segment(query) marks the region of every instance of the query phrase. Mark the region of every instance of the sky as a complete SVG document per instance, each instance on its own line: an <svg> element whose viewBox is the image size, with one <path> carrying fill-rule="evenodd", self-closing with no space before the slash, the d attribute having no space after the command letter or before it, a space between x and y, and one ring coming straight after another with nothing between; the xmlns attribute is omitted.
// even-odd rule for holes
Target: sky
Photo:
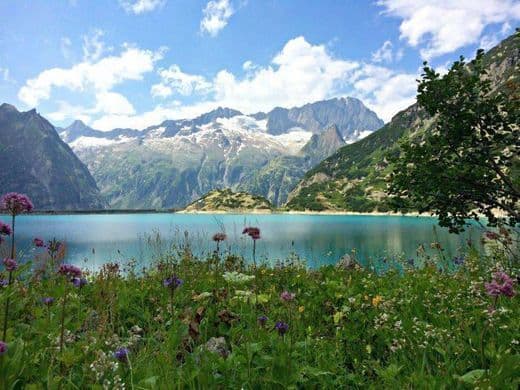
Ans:
<svg viewBox="0 0 520 390"><path fill-rule="evenodd" d="M106 131L117 127L142 129L169 119L191 118L220 106L237 109L245 113L266 112L277 106L288 108L333 97L350 96L359 98L386 122L414 101L423 61L427 61L442 73L461 55L470 59L478 48L489 49L513 32L520 24L520 0L180 0L1 0L0 5L0 102L7 102L23 110L35 109L57 126L65 126L78 119L97 129Z"/></svg>

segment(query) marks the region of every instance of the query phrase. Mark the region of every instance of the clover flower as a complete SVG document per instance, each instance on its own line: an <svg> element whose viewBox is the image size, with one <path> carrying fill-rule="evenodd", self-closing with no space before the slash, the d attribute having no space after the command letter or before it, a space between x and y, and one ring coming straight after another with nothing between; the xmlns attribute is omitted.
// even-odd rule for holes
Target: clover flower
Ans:
<svg viewBox="0 0 520 390"><path fill-rule="evenodd" d="M514 286L514 282L505 272L499 271L494 274L491 283L485 283L485 287L486 291L489 296L497 297L503 295L510 298L514 296L516 292L515 293Z"/></svg>
<svg viewBox="0 0 520 390"><path fill-rule="evenodd" d="M11 235L12 231L10 226L2 222L0 222L0 235L4 235L8 236Z"/></svg>
<svg viewBox="0 0 520 390"><path fill-rule="evenodd" d="M163 284L165 288L166 287L174 290L181 286L183 284L183 280L174 275L163 280Z"/></svg>
<svg viewBox="0 0 520 390"><path fill-rule="evenodd" d="M268 320L268 317L264 315L262 315L257 318L257 320L258 324L262 327L264 327L266 324Z"/></svg>
<svg viewBox="0 0 520 390"><path fill-rule="evenodd" d="M39 238L34 238L33 241L34 246L37 247L42 248L40 247L45 247L45 244L43 240Z"/></svg>
<svg viewBox="0 0 520 390"><path fill-rule="evenodd" d="M46 297L42 298L42 303L47 306L51 306L54 302L55 301L53 297Z"/></svg>
<svg viewBox="0 0 520 390"><path fill-rule="evenodd" d="M9 258L5 258L3 261L3 263L5 267L8 272L12 272L16 270L18 268L18 264L16 261L16 260Z"/></svg>
<svg viewBox="0 0 520 390"><path fill-rule="evenodd" d="M74 278L79 278L82 276L82 272L80 268L71 264L61 264L58 270L58 273L62 275L67 276Z"/></svg>
<svg viewBox="0 0 520 390"><path fill-rule="evenodd" d="M280 321L275 324L275 328L278 332L280 336L283 336L289 330L289 326L288 324L281 321Z"/></svg>
<svg viewBox="0 0 520 390"><path fill-rule="evenodd" d="M4 195L0 200L0 208L6 211L10 214L14 216L23 213L28 213L32 211L34 207L33 204L27 195L13 192Z"/></svg>
<svg viewBox="0 0 520 390"><path fill-rule="evenodd" d="M289 302L294 300L296 295L297 294L286 291L283 291L280 295L280 299L285 302Z"/></svg>
<svg viewBox="0 0 520 390"><path fill-rule="evenodd" d="M3 341L0 341L0 356L4 355L8 350L7 344Z"/></svg>
<svg viewBox="0 0 520 390"><path fill-rule="evenodd" d="M128 360L128 358L129 350L123 346L115 351L113 355L115 359L116 359L121 362L127 362Z"/></svg>
<svg viewBox="0 0 520 390"><path fill-rule="evenodd" d="M225 240L227 239L227 235L225 233L221 233L221 232L219 233L215 233L212 238L212 240L216 242L220 242Z"/></svg>

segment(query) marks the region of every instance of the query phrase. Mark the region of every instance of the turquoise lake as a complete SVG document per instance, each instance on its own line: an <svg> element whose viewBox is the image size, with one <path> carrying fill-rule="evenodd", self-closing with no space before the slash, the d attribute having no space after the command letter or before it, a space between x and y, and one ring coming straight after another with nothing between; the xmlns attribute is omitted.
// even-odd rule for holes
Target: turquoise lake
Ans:
<svg viewBox="0 0 520 390"><path fill-rule="evenodd" d="M355 249L359 261L376 263L390 261L398 256L406 259L417 257L416 250L422 243L431 254L430 244L438 239L445 250L446 257L453 257L468 238L478 243L479 232L476 227L460 235L449 234L446 229L436 227L436 218L407 216L315 215L298 215L276 214L261 215L199 214L152 213L146 214L25 215L17 217L16 230L16 242L19 254L26 259L33 257L36 249L32 247L32 238L39 237L47 240L54 237L65 242L67 246L67 262L75 263L95 270L104 262L135 260L141 265L147 265L153 257L166 252L174 245L179 246L185 245L187 235L189 244L195 254L202 256L209 254L216 248L210 237L216 232L225 231L229 238L221 248L251 260L252 241L241 233L244 226L260 227L262 237L257 243L257 260L272 262L287 258L294 252L311 267L334 263L345 254ZM9 217L0 215L0 220L9 223Z"/></svg>

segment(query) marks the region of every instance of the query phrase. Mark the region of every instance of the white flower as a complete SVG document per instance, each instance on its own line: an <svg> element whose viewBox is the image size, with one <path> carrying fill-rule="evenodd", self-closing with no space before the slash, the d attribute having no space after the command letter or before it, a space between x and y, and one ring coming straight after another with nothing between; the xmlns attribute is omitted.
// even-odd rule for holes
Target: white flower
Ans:
<svg viewBox="0 0 520 390"><path fill-rule="evenodd" d="M223 277L227 282L239 284L246 283L254 279L256 277L253 275L248 275L240 273L239 273L235 271L231 272L224 272Z"/></svg>

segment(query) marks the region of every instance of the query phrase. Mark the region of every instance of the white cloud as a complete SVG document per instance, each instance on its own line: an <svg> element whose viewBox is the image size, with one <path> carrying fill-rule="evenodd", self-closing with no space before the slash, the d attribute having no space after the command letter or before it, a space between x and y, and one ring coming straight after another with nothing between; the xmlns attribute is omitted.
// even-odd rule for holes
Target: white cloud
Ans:
<svg viewBox="0 0 520 390"><path fill-rule="evenodd" d="M153 97L165 97L170 96L175 92L185 96L191 95L195 93L202 94L208 93L211 88L211 83L206 80L203 76L190 74L182 72L178 65L173 65L166 69L161 69L158 73L161 78L161 82L152 86L151 91Z"/></svg>
<svg viewBox="0 0 520 390"><path fill-rule="evenodd" d="M163 6L166 2L166 0L120 0L119 2L120 4L126 12L136 14L136 15L152 11Z"/></svg>
<svg viewBox="0 0 520 390"><path fill-rule="evenodd" d="M203 10L203 18L200 23L200 29L201 33L207 33L211 36L214 37L227 25L230 18L234 13L235 11L229 0L210 0Z"/></svg>
<svg viewBox="0 0 520 390"><path fill-rule="evenodd" d="M376 63L382 63L380 62L390 63L394 61L398 61L402 58L403 54L403 50L401 49L394 53L392 41L387 40L383 44L379 49L372 53L372 61Z"/></svg>
<svg viewBox="0 0 520 390"><path fill-rule="evenodd" d="M438 0L434 1L428 0L378 0L378 4L386 9L383 13L403 19L400 25L400 36L408 42L412 47L420 47L421 56L427 60L444 54L450 53L460 48L470 44L478 43L486 26L520 19L520 2L516 0Z"/></svg>
<svg viewBox="0 0 520 390"><path fill-rule="evenodd" d="M53 68L43 71L36 77L27 81L25 85L18 91L18 98L27 105L33 107L37 105L42 101L50 98L52 90L56 88L61 88L79 92L91 89L98 92L106 92L116 85L126 80L141 80L144 74L153 70L155 62L162 58L163 50L154 51L141 49L127 45L124 45L121 55L105 57L96 62L82 62L69 68Z"/></svg>
<svg viewBox="0 0 520 390"><path fill-rule="evenodd" d="M83 44L82 48L83 52L83 57L84 61L90 62L94 62L98 60L105 52L106 48L104 43L102 39L104 35L103 31L99 29L95 29L89 34L83 36Z"/></svg>

